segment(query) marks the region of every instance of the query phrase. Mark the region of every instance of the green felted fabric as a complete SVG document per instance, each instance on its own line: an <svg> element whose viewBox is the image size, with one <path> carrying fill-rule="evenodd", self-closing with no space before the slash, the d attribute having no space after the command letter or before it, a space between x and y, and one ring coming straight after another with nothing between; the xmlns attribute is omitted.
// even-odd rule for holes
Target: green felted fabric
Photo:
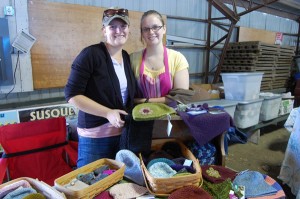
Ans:
<svg viewBox="0 0 300 199"><path fill-rule="evenodd" d="M45 199L47 198L43 195L39 193L32 193L28 195L23 198L24 199Z"/></svg>
<svg viewBox="0 0 300 199"><path fill-rule="evenodd" d="M175 114L176 113L174 109L162 103L145 103L135 106L132 112L133 116L133 119L137 121L146 121L158 119L163 117L167 115Z"/></svg>
<svg viewBox="0 0 300 199"><path fill-rule="evenodd" d="M229 191L232 189L232 183L230 179L228 179L220 183L214 184L209 182L205 180L203 180L203 183L202 188L210 194L215 199L221 199L228 198Z"/></svg>

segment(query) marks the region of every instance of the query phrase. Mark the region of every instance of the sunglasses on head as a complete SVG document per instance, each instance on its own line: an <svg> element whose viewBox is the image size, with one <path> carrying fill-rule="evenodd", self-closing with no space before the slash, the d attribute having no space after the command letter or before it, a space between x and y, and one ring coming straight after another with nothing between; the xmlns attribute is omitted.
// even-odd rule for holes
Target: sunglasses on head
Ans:
<svg viewBox="0 0 300 199"><path fill-rule="evenodd" d="M109 10L105 10L103 15L106 17L111 17L115 15L126 16L128 16L128 10L126 9L107 9Z"/></svg>

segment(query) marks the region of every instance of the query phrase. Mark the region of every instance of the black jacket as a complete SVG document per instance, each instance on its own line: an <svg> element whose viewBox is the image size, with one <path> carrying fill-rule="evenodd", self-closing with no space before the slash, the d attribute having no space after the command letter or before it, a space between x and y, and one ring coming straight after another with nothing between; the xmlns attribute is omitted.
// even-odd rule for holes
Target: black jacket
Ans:
<svg viewBox="0 0 300 199"><path fill-rule="evenodd" d="M123 105L119 82L118 78L115 72L113 64L110 56L104 43L102 42L99 44L92 45L83 49L73 62L69 78L65 87L65 97L67 101L71 98L77 95L83 95L91 99L108 108L125 110L130 114L133 107L133 102L136 89L136 81L130 66L130 59L128 53L124 50L122 51L125 73L127 78L128 98L126 106ZM83 128L93 128L108 122L107 119L89 114L79 110L78 119L78 127Z"/></svg>

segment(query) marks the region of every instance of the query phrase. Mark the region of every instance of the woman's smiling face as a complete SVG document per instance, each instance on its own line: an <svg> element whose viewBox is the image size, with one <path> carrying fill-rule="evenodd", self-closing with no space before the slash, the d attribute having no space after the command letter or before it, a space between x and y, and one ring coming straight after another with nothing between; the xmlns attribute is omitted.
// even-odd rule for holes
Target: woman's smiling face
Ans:
<svg viewBox="0 0 300 199"><path fill-rule="evenodd" d="M123 20L119 19L113 19L115 20L111 21L109 25L103 28L103 34L104 34L106 38L106 42L113 46L123 46L126 42L128 38L129 32L129 26Z"/></svg>
<svg viewBox="0 0 300 199"><path fill-rule="evenodd" d="M141 28L142 36L147 45L148 46L152 45L156 45L162 43L163 37L166 31L161 21L155 14L152 14L145 17L142 22Z"/></svg>

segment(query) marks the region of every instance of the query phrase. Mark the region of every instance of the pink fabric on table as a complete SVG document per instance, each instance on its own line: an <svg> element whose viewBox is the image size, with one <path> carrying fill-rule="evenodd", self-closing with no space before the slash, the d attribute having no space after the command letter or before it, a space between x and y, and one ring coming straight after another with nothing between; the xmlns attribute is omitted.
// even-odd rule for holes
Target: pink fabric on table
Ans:
<svg viewBox="0 0 300 199"><path fill-rule="evenodd" d="M106 191L102 192L93 199L113 199L113 198L109 193L109 191Z"/></svg>
<svg viewBox="0 0 300 199"><path fill-rule="evenodd" d="M117 170L104 170L103 173L104 174L110 175L116 171Z"/></svg>

